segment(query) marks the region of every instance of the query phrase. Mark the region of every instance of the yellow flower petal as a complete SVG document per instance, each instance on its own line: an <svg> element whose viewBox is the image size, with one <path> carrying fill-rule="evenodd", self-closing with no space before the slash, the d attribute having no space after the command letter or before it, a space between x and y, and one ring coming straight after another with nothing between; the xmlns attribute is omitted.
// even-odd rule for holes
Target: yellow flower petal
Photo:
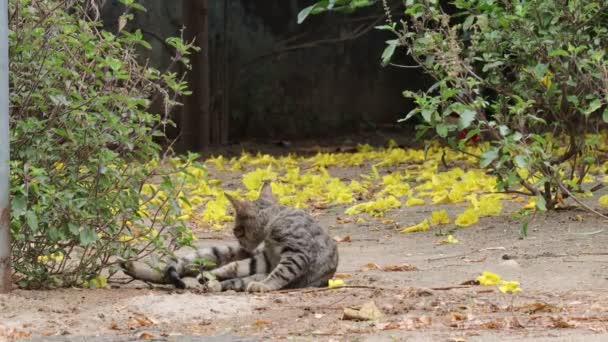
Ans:
<svg viewBox="0 0 608 342"><path fill-rule="evenodd" d="M472 209L467 209L461 214L456 218L455 223L456 225L461 227L465 227L469 226L478 222L479 217L477 211L476 211Z"/></svg>
<svg viewBox="0 0 608 342"><path fill-rule="evenodd" d="M480 283L480 285L487 286L493 286L499 284L501 281L501 276L498 275L494 273L486 271L484 271L477 279Z"/></svg>
<svg viewBox="0 0 608 342"><path fill-rule="evenodd" d="M415 232L426 231L430 229L429 221L426 218L425 220L418 224L407 227L404 228L399 231L402 233L410 233Z"/></svg>
<svg viewBox="0 0 608 342"><path fill-rule="evenodd" d="M445 244L455 244L459 243L459 239L458 241L452 234L448 235L446 239L440 241L440 243Z"/></svg>
<svg viewBox="0 0 608 342"><path fill-rule="evenodd" d="M503 281L499 287L499 290L503 293L508 293L508 292L512 293L521 292L522 290L520 287L520 283L517 281Z"/></svg>
<svg viewBox="0 0 608 342"><path fill-rule="evenodd" d="M435 225L449 224L451 222L450 221L447 210L443 209L444 210L434 211L431 214L430 224Z"/></svg>
<svg viewBox="0 0 608 342"><path fill-rule="evenodd" d="M344 286L345 283L343 279L329 279L328 284L329 288L332 288Z"/></svg>
<svg viewBox="0 0 608 342"><path fill-rule="evenodd" d="M407 206L412 206L423 205L427 203L422 199L416 198L412 196L409 196L405 204Z"/></svg>

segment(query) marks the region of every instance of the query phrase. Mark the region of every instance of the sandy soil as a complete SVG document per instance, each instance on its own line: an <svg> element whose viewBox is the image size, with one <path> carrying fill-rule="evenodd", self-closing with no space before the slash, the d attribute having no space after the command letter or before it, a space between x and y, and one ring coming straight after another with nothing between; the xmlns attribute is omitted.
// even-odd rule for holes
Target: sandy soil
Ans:
<svg viewBox="0 0 608 342"><path fill-rule="evenodd" d="M350 242L339 243L341 261L339 271L348 287L333 289L318 289L256 295L234 293L208 294L196 288L180 291L165 287L151 287L139 282L120 284L128 278L117 279L104 290L65 289L48 291L15 291L8 295L0 295L0 341L39 336L130 336L142 339L186 335L208 336L226 334L255 337L260 340L351 341L607 341L608 334L608 230L604 230L607 222L585 211L574 209L539 215L530 225L528 238L519 239L519 221L509 216L510 209L501 217L482 218L478 225L456 230L457 244L436 244L440 239L436 230L405 235L397 232L395 228L419 222L438 207L407 207L392 212L384 219L369 219L366 224L357 224L343 215L344 207L334 207L315 210L313 214L328 228L332 236L350 237ZM464 284L476 278L482 271L492 271L506 279L520 281L523 291L514 296L500 293L496 288ZM344 309L359 306L372 300L383 314L376 322L343 320ZM389 272L374 268L371 262L381 267L406 264L415 266L418 270ZM201 231L200 238L229 239L229 232L210 234ZM240 179L234 175L223 179L229 188ZM449 212L462 212L462 205L444 205Z"/></svg>

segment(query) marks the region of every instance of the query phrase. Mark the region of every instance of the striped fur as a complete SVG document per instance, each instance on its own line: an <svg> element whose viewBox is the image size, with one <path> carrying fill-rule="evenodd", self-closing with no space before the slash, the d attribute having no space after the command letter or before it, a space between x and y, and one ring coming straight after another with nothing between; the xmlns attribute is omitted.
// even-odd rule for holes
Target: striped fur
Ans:
<svg viewBox="0 0 608 342"><path fill-rule="evenodd" d="M327 285L327 281L334 275L338 264L338 253L336 244L309 214L302 210L277 204L269 183L265 183L258 199L254 201L241 201L228 196L236 211L235 224L233 232L239 243L239 246L217 246L201 248L183 257L168 263L163 272L159 273L150 268L132 263L123 264L126 273L135 278L156 283L171 283L180 288L186 287L181 277L198 276L200 282L204 282L210 290L217 291L230 290L256 292L264 292L288 288L316 287ZM206 270L195 263L198 258L212 261L216 265L209 270L210 281L201 276L201 270Z"/></svg>

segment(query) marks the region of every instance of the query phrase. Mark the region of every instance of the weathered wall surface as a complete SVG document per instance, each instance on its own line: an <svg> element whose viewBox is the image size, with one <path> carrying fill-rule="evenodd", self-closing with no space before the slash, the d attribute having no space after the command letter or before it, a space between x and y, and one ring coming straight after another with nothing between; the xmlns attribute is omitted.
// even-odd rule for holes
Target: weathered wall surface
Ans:
<svg viewBox="0 0 608 342"><path fill-rule="evenodd" d="M229 86L230 139L235 140L246 137L273 138L288 138L326 136L354 132L363 128L372 128L378 125L395 124L412 106L400 94L405 89L419 89L427 83L416 69L384 68L380 67L380 56L387 40L391 35L373 30L357 39L327 44L318 41L346 39L357 28L373 23L364 16L371 16L372 12L362 13L357 17L341 14L323 15L311 18L301 26L296 21L298 11L311 2L302 0L260 1L244 0L210 0L210 49L212 70L227 67L229 75ZM182 25L181 1L147 0L142 2L149 12L136 14L135 25L141 28L155 48L150 58L154 66L167 66L171 54L161 39L178 34ZM106 25L112 25L116 17L118 1L114 0L105 5L104 18ZM212 92L221 91L222 85L212 76ZM286 48L303 44L312 45L306 48L281 51ZM226 58L222 48L228 46ZM291 37L301 37L285 43Z"/></svg>

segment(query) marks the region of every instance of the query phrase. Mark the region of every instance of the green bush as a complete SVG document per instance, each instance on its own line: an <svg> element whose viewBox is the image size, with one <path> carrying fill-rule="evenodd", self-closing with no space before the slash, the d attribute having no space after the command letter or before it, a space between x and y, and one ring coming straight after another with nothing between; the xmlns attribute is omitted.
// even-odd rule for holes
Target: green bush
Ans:
<svg viewBox="0 0 608 342"><path fill-rule="evenodd" d="M85 1L37 0L11 0L9 4L10 16L10 97L12 232L13 263L20 287L80 286L99 286L107 276L100 277L101 271L117 263L117 257L127 259L142 257L153 250L170 248L177 243L188 243L192 238L191 234L179 219L181 211L179 203L180 188L186 182L196 181L183 170L192 168L194 156L165 167L158 160L161 149L155 138L162 138L165 125L170 124L168 114L177 97L188 94L186 85L178 74L152 69L137 58L137 49L150 48L139 31L128 32L122 28L133 15L127 13L120 18L121 26L116 34L103 30L100 23L89 18L84 8ZM187 64L187 57L193 46L175 38L167 40L176 50L174 62ZM165 113L149 113L150 102L160 97L165 105ZM122 0L123 5L131 11L144 9L132 0ZM149 182L158 183L155 193L142 193L142 187Z"/></svg>
<svg viewBox="0 0 608 342"><path fill-rule="evenodd" d="M597 148L601 141L598 131L603 121L608 123L608 59L606 52L608 37L608 3L598 0L539 0L523 1L465 0L443 1L433 0L403 0L404 20L397 22L392 19L388 0L382 4L387 12L387 24L377 28L395 34L382 54L382 64L389 64L394 53L404 47L415 63L437 82L426 91L403 93L414 100L417 107L404 118L418 117L422 123L418 125L420 135L433 130L438 138L446 139L454 148L463 150L465 142L475 135L489 142L484 153L479 156L481 167L488 168L498 177L500 190L522 192L536 197L537 207L542 210L554 208L563 198L577 192L584 192L582 184L597 163ZM337 2L344 8L353 0L317 2L312 14L334 9Z"/></svg>

